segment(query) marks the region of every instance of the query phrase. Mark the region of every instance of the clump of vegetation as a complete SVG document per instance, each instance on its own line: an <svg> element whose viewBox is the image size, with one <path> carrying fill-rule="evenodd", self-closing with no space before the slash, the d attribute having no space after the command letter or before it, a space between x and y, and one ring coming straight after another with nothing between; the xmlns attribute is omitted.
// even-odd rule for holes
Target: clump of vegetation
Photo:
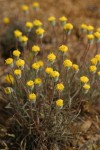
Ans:
<svg viewBox="0 0 100 150"><path fill-rule="evenodd" d="M8 145L8 146L14 148L9 143L13 143L18 148L31 150L34 149L42 150L45 149L52 150L53 148L57 149L64 149L64 147L70 145L73 134L70 128L74 121L77 117L81 111L80 107L83 100L91 100L91 102L99 100L100 94L99 88L100 76L100 54L98 54L98 43L100 40L100 33L98 28L94 33L94 27L89 25L83 24L81 25L80 30L82 37L85 41L87 47L83 53L83 55L80 59L78 64L72 60L68 58L68 53L71 51L67 45L67 40L71 35L73 29L73 25L67 22L67 18L64 16L59 18L59 29L63 30L62 34L63 36L63 40L57 41L57 34L56 26L57 22L55 17L51 15L48 20L54 34L56 40L54 42L56 49L48 52L45 51L45 46L43 42L44 35L47 33L41 21L37 19L32 22L26 22L25 29L27 34L25 36L20 30L16 29L14 32L16 43L16 48L11 55L11 57L5 60L5 63L8 68L8 73L5 78L7 87L3 87L2 96L7 102L12 114L9 130L15 137L8 140ZM32 46L30 51L29 44L29 33L34 30L36 37L36 43ZM96 46L96 50L93 58L87 61L88 54L91 47L95 42ZM26 15L29 7L28 6L24 5L22 9ZM39 3L34 3L33 8L37 11L39 8ZM22 54L18 49L18 42L23 48ZM6 20L6 24L10 22Z"/></svg>

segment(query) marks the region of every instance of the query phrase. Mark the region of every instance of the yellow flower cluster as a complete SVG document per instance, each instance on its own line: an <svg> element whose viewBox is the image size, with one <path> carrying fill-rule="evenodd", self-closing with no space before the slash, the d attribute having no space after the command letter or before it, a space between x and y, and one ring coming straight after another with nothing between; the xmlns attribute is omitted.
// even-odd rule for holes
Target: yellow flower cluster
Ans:
<svg viewBox="0 0 100 150"><path fill-rule="evenodd" d="M28 41L28 37L24 36L21 36L20 39L21 42L26 43Z"/></svg>
<svg viewBox="0 0 100 150"><path fill-rule="evenodd" d="M56 54L55 56L54 53L50 53L47 57L50 62L54 62L56 58Z"/></svg>
<svg viewBox="0 0 100 150"><path fill-rule="evenodd" d="M77 72L78 70L79 72L79 66L77 64L73 64L72 67L73 70Z"/></svg>
<svg viewBox="0 0 100 150"><path fill-rule="evenodd" d="M4 92L8 95L12 93L12 91L13 91L11 87L6 87L5 89L4 87Z"/></svg>
<svg viewBox="0 0 100 150"><path fill-rule="evenodd" d="M40 47L38 45L34 45L32 48L32 52L37 53L40 51Z"/></svg>
<svg viewBox="0 0 100 150"><path fill-rule="evenodd" d="M97 60L97 62L100 62L100 54L96 55L95 57Z"/></svg>
<svg viewBox="0 0 100 150"><path fill-rule="evenodd" d="M26 22L25 26L30 29L33 27L33 23L29 22Z"/></svg>
<svg viewBox="0 0 100 150"><path fill-rule="evenodd" d="M62 99L58 99L56 102L56 106L62 108L63 106L63 100Z"/></svg>
<svg viewBox="0 0 100 150"><path fill-rule="evenodd" d="M40 6L38 2L33 2L32 6L33 8L34 9L38 9Z"/></svg>
<svg viewBox="0 0 100 150"><path fill-rule="evenodd" d="M10 84L14 84L14 80L13 76L9 74L10 75L6 75L5 78L6 83Z"/></svg>
<svg viewBox="0 0 100 150"><path fill-rule="evenodd" d="M95 58L93 58L90 60L92 65L96 65L97 63L97 59Z"/></svg>
<svg viewBox="0 0 100 150"><path fill-rule="evenodd" d="M90 25L88 25L87 28L88 33L92 33L94 29L94 27Z"/></svg>
<svg viewBox="0 0 100 150"><path fill-rule="evenodd" d="M18 57L20 56L21 52L18 50L14 50L13 52L13 56Z"/></svg>
<svg viewBox="0 0 100 150"><path fill-rule="evenodd" d="M6 64L8 65L12 65L13 63L13 59L11 58L9 58L5 60Z"/></svg>
<svg viewBox="0 0 100 150"><path fill-rule="evenodd" d="M28 97L30 101L32 101L34 104L36 100L36 94L32 93L28 95L30 96Z"/></svg>
<svg viewBox="0 0 100 150"><path fill-rule="evenodd" d="M52 16L48 18L48 19L49 22L53 22L57 19L53 16Z"/></svg>
<svg viewBox="0 0 100 150"><path fill-rule="evenodd" d="M56 90L61 91L65 90L64 89L64 85L61 83L60 83L56 85Z"/></svg>
<svg viewBox="0 0 100 150"><path fill-rule="evenodd" d="M24 68L25 62L24 60L20 59L19 58L16 62L16 66L21 68L22 70Z"/></svg>
<svg viewBox="0 0 100 150"><path fill-rule="evenodd" d="M42 22L41 21L36 19L36 20L33 21L33 26L37 28L42 26Z"/></svg>
<svg viewBox="0 0 100 150"><path fill-rule="evenodd" d="M80 76L80 80L82 83L86 83L90 80L85 76L82 76L81 78Z"/></svg>
<svg viewBox="0 0 100 150"><path fill-rule="evenodd" d="M3 21L5 24L9 24L10 23L10 19L7 17L6 16L3 20Z"/></svg>
<svg viewBox="0 0 100 150"><path fill-rule="evenodd" d="M84 31L88 30L87 29L87 25L85 24L81 24L81 29Z"/></svg>
<svg viewBox="0 0 100 150"><path fill-rule="evenodd" d="M66 53L68 51L68 47L66 45L62 45L59 47L59 51L63 52L61 53Z"/></svg>
<svg viewBox="0 0 100 150"><path fill-rule="evenodd" d="M23 12L27 12L29 8L28 7L27 5L22 5L22 10Z"/></svg>
<svg viewBox="0 0 100 150"><path fill-rule="evenodd" d="M66 23L64 26L64 30L68 32L72 30L73 29L73 25L70 23Z"/></svg>
<svg viewBox="0 0 100 150"><path fill-rule="evenodd" d="M63 16L59 18L60 22L67 22L68 19L64 16Z"/></svg>
<svg viewBox="0 0 100 150"><path fill-rule="evenodd" d="M98 68L94 65L93 65L89 67L89 69L91 73L95 73L97 69Z"/></svg>
<svg viewBox="0 0 100 150"><path fill-rule="evenodd" d="M66 59L63 63L64 67L67 67L68 69L72 67L72 62L70 60Z"/></svg>
<svg viewBox="0 0 100 150"><path fill-rule="evenodd" d="M31 80L27 81L26 85L31 88L33 88L34 84L35 83Z"/></svg>
<svg viewBox="0 0 100 150"><path fill-rule="evenodd" d="M40 36L44 36L43 35L45 31L43 28L40 28L36 29L36 34Z"/></svg>
<svg viewBox="0 0 100 150"><path fill-rule="evenodd" d="M43 62L41 61L37 61L39 62L36 62L32 64L32 68L37 71L42 67L43 67Z"/></svg>
<svg viewBox="0 0 100 150"><path fill-rule="evenodd" d="M34 81L34 84L39 85L41 85L42 81L40 78L36 78Z"/></svg>
<svg viewBox="0 0 100 150"><path fill-rule="evenodd" d="M14 31L14 35L16 38L20 38L22 36L22 32L18 30L16 30Z"/></svg>
<svg viewBox="0 0 100 150"><path fill-rule="evenodd" d="M90 85L88 84L84 84L83 89L88 90L90 89Z"/></svg>

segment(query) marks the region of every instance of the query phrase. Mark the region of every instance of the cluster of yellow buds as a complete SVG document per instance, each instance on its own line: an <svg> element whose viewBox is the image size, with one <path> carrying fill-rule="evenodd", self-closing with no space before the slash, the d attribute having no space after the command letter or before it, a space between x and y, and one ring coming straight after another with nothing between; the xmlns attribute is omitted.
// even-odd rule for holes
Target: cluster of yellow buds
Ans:
<svg viewBox="0 0 100 150"><path fill-rule="evenodd" d="M41 86L42 82L43 81L39 78L37 78L34 80L34 84L38 86Z"/></svg>
<svg viewBox="0 0 100 150"><path fill-rule="evenodd" d="M42 26L42 22L41 21L36 19L36 20L33 21L33 28L34 26L37 30L37 28L41 28Z"/></svg>
<svg viewBox="0 0 100 150"><path fill-rule="evenodd" d="M19 50L14 50L13 52L13 56L17 59L20 57L21 53Z"/></svg>
<svg viewBox="0 0 100 150"><path fill-rule="evenodd" d="M68 51L68 47L66 45L62 45L59 47L59 51L63 54L64 54Z"/></svg>
<svg viewBox="0 0 100 150"><path fill-rule="evenodd" d="M3 20L4 24L6 24L6 25L10 23L10 19L7 17L6 16Z"/></svg>
<svg viewBox="0 0 100 150"><path fill-rule="evenodd" d="M43 37L45 30L43 28L39 28L37 29L36 30L36 34L37 34L39 38L43 38Z"/></svg>
<svg viewBox="0 0 100 150"><path fill-rule="evenodd" d="M94 39L94 35L92 34L88 34L87 36L88 42L89 44L93 44Z"/></svg>
<svg viewBox="0 0 100 150"><path fill-rule="evenodd" d="M94 35L96 42L100 42L100 32L95 32Z"/></svg>
<svg viewBox="0 0 100 150"><path fill-rule="evenodd" d="M62 26L64 26L67 22L68 19L64 16L63 16L59 18L59 20Z"/></svg>
<svg viewBox="0 0 100 150"><path fill-rule="evenodd" d="M85 76L84 76L80 77L81 84L82 82L83 84L83 88L85 91L86 94L90 88L90 85L88 84L89 80L89 78Z"/></svg>
<svg viewBox="0 0 100 150"><path fill-rule="evenodd" d="M20 41L22 45L22 46L26 46L27 45L28 37L26 36L22 36L20 37Z"/></svg>
<svg viewBox="0 0 100 150"><path fill-rule="evenodd" d="M50 53L47 57L50 63L53 64L56 58L56 55L54 53Z"/></svg>
<svg viewBox="0 0 100 150"><path fill-rule="evenodd" d="M10 74L5 76L5 80L7 84L14 84L14 79L12 75Z"/></svg>
<svg viewBox="0 0 100 150"><path fill-rule="evenodd" d="M22 10L25 14L28 13L29 8L28 7L27 5L22 5Z"/></svg>
<svg viewBox="0 0 100 150"><path fill-rule="evenodd" d="M31 101L33 103L37 102L36 101L36 94L34 93L30 93L28 97L29 101Z"/></svg>
<svg viewBox="0 0 100 150"><path fill-rule="evenodd" d="M87 32L88 34L92 34L94 29L94 27L90 25L88 25L87 28Z"/></svg>
<svg viewBox="0 0 100 150"><path fill-rule="evenodd" d="M32 68L37 72L42 68L44 64L43 65L43 61L38 61L32 64Z"/></svg>
<svg viewBox="0 0 100 150"><path fill-rule="evenodd" d="M96 58L98 63L100 62L100 54L98 54L94 57Z"/></svg>
<svg viewBox="0 0 100 150"><path fill-rule="evenodd" d="M19 40L22 35L22 32L18 30L15 30L14 33L15 38L18 40Z"/></svg>
<svg viewBox="0 0 100 150"><path fill-rule="evenodd" d="M58 83L56 86L56 90L61 92L62 91L64 90L64 85L62 83Z"/></svg>
<svg viewBox="0 0 100 150"><path fill-rule="evenodd" d="M10 95L13 91L14 90L10 87L8 87L4 88L4 90L5 94Z"/></svg>
<svg viewBox="0 0 100 150"><path fill-rule="evenodd" d="M77 64L73 64L72 67L73 70L77 73L79 70L79 66Z"/></svg>
<svg viewBox="0 0 100 150"><path fill-rule="evenodd" d="M61 109L62 109L63 105L63 100L62 99L58 99L57 101L56 99L56 106Z"/></svg>
<svg viewBox="0 0 100 150"><path fill-rule="evenodd" d="M32 51L34 55L37 55L40 50L40 47L38 45L34 45L32 48Z"/></svg>
<svg viewBox="0 0 100 150"><path fill-rule="evenodd" d="M28 80L26 84L29 89L33 89L34 87L34 82L31 80L29 80L29 82Z"/></svg>
<svg viewBox="0 0 100 150"><path fill-rule="evenodd" d="M16 66L22 70L23 68L24 70L25 61L21 59L18 59L16 62Z"/></svg>
<svg viewBox="0 0 100 150"><path fill-rule="evenodd" d="M6 64L7 65L11 67L13 67L13 59L11 58L9 58L5 60Z"/></svg>
<svg viewBox="0 0 100 150"><path fill-rule="evenodd" d="M72 62L68 59L66 59L63 63L63 64L65 68L70 69L72 66Z"/></svg>
<svg viewBox="0 0 100 150"><path fill-rule="evenodd" d="M18 79L22 78L21 77L22 71L19 69L15 69L14 72L14 74L17 78Z"/></svg>
<svg viewBox="0 0 100 150"><path fill-rule="evenodd" d="M70 23L66 23L64 26L64 31L68 34L70 34L73 28L73 25Z"/></svg>
<svg viewBox="0 0 100 150"><path fill-rule="evenodd" d="M94 65L91 65L89 68L89 69L91 73L95 73L97 69L98 68Z"/></svg>
<svg viewBox="0 0 100 150"><path fill-rule="evenodd" d="M86 32L87 30L87 25L85 24L81 24L81 28L80 26L81 32Z"/></svg>
<svg viewBox="0 0 100 150"><path fill-rule="evenodd" d="M48 18L48 20L52 26L55 26L56 24L56 18L53 16L52 16Z"/></svg>
<svg viewBox="0 0 100 150"><path fill-rule="evenodd" d="M33 23L31 22L26 22L25 27L26 27L26 31L29 32L31 31L33 27Z"/></svg>
<svg viewBox="0 0 100 150"><path fill-rule="evenodd" d="M83 87L85 93L87 93L89 91L90 87L90 85L88 84L84 84Z"/></svg>
<svg viewBox="0 0 100 150"><path fill-rule="evenodd" d="M34 10L38 10L40 6L41 5L37 2L33 2L32 6Z"/></svg>
<svg viewBox="0 0 100 150"><path fill-rule="evenodd" d="M92 65L97 65L97 59L95 57L90 60Z"/></svg>

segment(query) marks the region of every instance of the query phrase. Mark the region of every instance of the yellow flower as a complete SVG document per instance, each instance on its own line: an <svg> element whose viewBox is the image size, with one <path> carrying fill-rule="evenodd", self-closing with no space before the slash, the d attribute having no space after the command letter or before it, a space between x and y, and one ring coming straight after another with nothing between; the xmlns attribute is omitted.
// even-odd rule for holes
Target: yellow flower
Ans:
<svg viewBox="0 0 100 150"><path fill-rule="evenodd" d="M100 76L100 71L99 72L98 70L97 75Z"/></svg>
<svg viewBox="0 0 100 150"><path fill-rule="evenodd" d="M43 28L39 28L37 29L36 30L36 34L40 36L44 34L45 30Z"/></svg>
<svg viewBox="0 0 100 150"><path fill-rule="evenodd" d="M68 67L68 68L72 67L72 62L70 60L66 59L63 63L64 67Z"/></svg>
<svg viewBox="0 0 100 150"><path fill-rule="evenodd" d="M53 68L49 67L48 66L45 70L46 73L50 75L51 73L52 71L53 73Z"/></svg>
<svg viewBox="0 0 100 150"><path fill-rule="evenodd" d="M89 67L90 72L95 73L97 69L98 68L94 65L93 65Z"/></svg>
<svg viewBox="0 0 100 150"><path fill-rule="evenodd" d="M29 8L28 7L27 5L22 5L22 10L25 12L27 12Z"/></svg>
<svg viewBox="0 0 100 150"><path fill-rule="evenodd" d="M21 42L26 43L28 41L28 37L24 36L21 36L20 39Z"/></svg>
<svg viewBox="0 0 100 150"><path fill-rule="evenodd" d="M33 8L36 9L40 7L39 3L38 2L34 2L32 5Z"/></svg>
<svg viewBox="0 0 100 150"><path fill-rule="evenodd" d="M85 76L82 76L81 78L80 76L80 80L82 83L86 83L90 80Z"/></svg>
<svg viewBox="0 0 100 150"><path fill-rule="evenodd" d="M78 71L79 70L79 66L76 64L74 64L73 63L72 68L74 71Z"/></svg>
<svg viewBox="0 0 100 150"><path fill-rule="evenodd" d="M56 20L57 19L53 16L52 16L48 18L48 21L51 22Z"/></svg>
<svg viewBox="0 0 100 150"><path fill-rule="evenodd" d="M14 35L16 38L20 38L22 36L22 32L18 30L16 30L14 31Z"/></svg>
<svg viewBox="0 0 100 150"><path fill-rule="evenodd" d="M5 24L9 24L10 23L10 19L7 17L6 16L3 20L3 21Z"/></svg>
<svg viewBox="0 0 100 150"><path fill-rule="evenodd" d="M30 94L29 95L29 100L35 102L36 100L36 94L32 93Z"/></svg>
<svg viewBox="0 0 100 150"><path fill-rule="evenodd" d="M98 32L100 32L100 27L95 30Z"/></svg>
<svg viewBox="0 0 100 150"><path fill-rule="evenodd" d="M6 64L8 65L12 65L13 63L13 59L11 58L9 58L5 60Z"/></svg>
<svg viewBox="0 0 100 150"><path fill-rule="evenodd" d="M10 75L6 75L5 79L6 83L10 84L14 84L14 80L13 76L9 74Z"/></svg>
<svg viewBox="0 0 100 150"><path fill-rule="evenodd" d="M34 82L36 85L41 85L42 81L40 78L36 78Z"/></svg>
<svg viewBox="0 0 100 150"><path fill-rule="evenodd" d="M55 53L50 53L47 57L50 62L54 62L56 58L57 57L53 54Z"/></svg>
<svg viewBox="0 0 100 150"><path fill-rule="evenodd" d="M26 22L25 26L30 29L34 26L33 25L31 22Z"/></svg>
<svg viewBox="0 0 100 150"><path fill-rule="evenodd" d="M83 89L88 90L90 89L90 85L88 84L84 84Z"/></svg>
<svg viewBox="0 0 100 150"><path fill-rule="evenodd" d="M60 22L66 22L68 19L64 16L63 16L59 18Z"/></svg>
<svg viewBox="0 0 100 150"><path fill-rule="evenodd" d="M64 25L64 30L72 30L73 29L73 25L70 23L68 23Z"/></svg>
<svg viewBox="0 0 100 150"><path fill-rule="evenodd" d="M32 80L28 80L30 81L27 81L26 85L29 87L33 87L34 86L34 82Z"/></svg>
<svg viewBox="0 0 100 150"><path fill-rule="evenodd" d="M60 74L59 73L58 71L51 71L50 74L50 76L54 78L58 78Z"/></svg>
<svg viewBox="0 0 100 150"><path fill-rule="evenodd" d="M95 32L94 35L98 40L100 37L100 33L99 32Z"/></svg>
<svg viewBox="0 0 100 150"><path fill-rule="evenodd" d="M40 60L36 62L41 66L39 67L41 67L45 66L44 65L43 61Z"/></svg>
<svg viewBox="0 0 100 150"><path fill-rule="evenodd" d="M100 54L96 55L95 57L99 63L100 61Z"/></svg>
<svg viewBox="0 0 100 150"><path fill-rule="evenodd" d="M40 47L36 45L35 44L32 48L32 52L35 52L36 53L40 51Z"/></svg>
<svg viewBox="0 0 100 150"><path fill-rule="evenodd" d="M93 40L94 39L94 35L92 34L88 34L87 36L88 40Z"/></svg>
<svg viewBox="0 0 100 150"><path fill-rule="evenodd" d="M21 52L18 50L14 50L13 52L13 56L18 57L20 56Z"/></svg>
<svg viewBox="0 0 100 150"><path fill-rule="evenodd" d="M94 27L90 25L88 26L87 27L87 31L89 32L93 32L94 28Z"/></svg>
<svg viewBox="0 0 100 150"><path fill-rule="evenodd" d="M13 93L11 92L13 91L11 87L6 87L5 89L4 87L4 92L9 95L9 94Z"/></svg>
<svg viewBox="0 0 100 150"><path fill-rule="evenodd" d="M36 70L39 70L40 66L40 64L36 62L37 63L33 63L32 66L32 68Z"/></svg>
<svg viewBox="0 0 100 150"><path fill-rule="evenodd" d="M16 66L19 67L21 67L23 70L24 64L25 66L25 61L21 59L18 59L16 62Z"/></svg>
<svg viewBox="0 0 100 150"><path fill-rule="evenodd" d="M91 64L94 65L98 64L97 63L97 59L96 58L92 58L91 60Z"/></svg>
<svg viewBox="0 0 100 150"><path fill-rule="evenodd" d="M59 51L60 51L64 53L68 51L68 47L65 45L63 45L59 47Z"/></svg>
<svg viewBox="0 0 100 150"><path fill-rule="evenodd" d="M33 21L33 26L36 27L41 27L42 26L42 22L41 21L36 19L36 20Z"/></svg>
<svg viewBox="0 0 100 150"><path fill-rule="evenodd" d="M81 29L83 30L87 30L87 25L85 24L81 24Z"/></svg>
<svg viewBox="0 0 100 150"><path fill-rule="evenodd" d="M56 106L61 107L63 107L63 100L62 99L58 99L56 102Z"/></svg>
<svg viewBox="0 0 100 150"><path fill-rule="evenodd" d="M20 69L16 69L15 68L14 73L16 76L20 76L22 72Z"/></svg>
<svg viewBox="0 0 100 150"><path fill-rule="evenodd" d="M60 83L56 85L56 89L59 91L63 91L64 89L64 85L61 83Z"/></svg>

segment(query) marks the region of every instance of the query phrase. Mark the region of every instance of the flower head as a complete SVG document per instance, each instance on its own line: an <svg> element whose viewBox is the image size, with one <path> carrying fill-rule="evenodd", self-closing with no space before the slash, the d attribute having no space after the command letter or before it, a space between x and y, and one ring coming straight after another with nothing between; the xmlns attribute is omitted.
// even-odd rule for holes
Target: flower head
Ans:
<svg viewBox="0 0 100 150"><path fill-rule="evenodd" d="M99 42L100 40L100 32L95 32L94 34L96 42Z"/></svg>
<svg viewBox="0 0 100 150"><path fill-rule="evenodd" d="M87 29L87 25L85 24L81 24L81 27L80 27L82 31L86 31Z"/></svg>
<svg viewBox="0 0 100 150"><path fill-rule="evenodd" d="M60 107L61 109L63 106L63 100L62 99L58 99L56 102L56 106Z"/></svg>
<svg viewBox="0 0 100 150"><path fill-rule="evenodd" d="M87 30L89 34L93 32L94 28L93 26L89 25L87 26Z"/></svg>
<svg viewBox="0 0 100 150"><path fill-rule="evenodd" d="M13 64L13 59L11 58L9 58L5 60L6 64L12 66Z"/></svg>
<svg viewBox="0 0 100 150"><path fill-rule="evenodd" d="M91 44L92 44L94 39L94 35L93 34L89 34L87 35L88 43Z"/></svg>
<svg viewBox="0 0 100 150"><path fill-rule="evenodd" d="M19 50L14 50L13 52L13 56L18 57L18 59L21 53Z"/></svg>
<svg viewBox="0 0 100 150"><path fill-rule="evenodd" d="M87 93L89 91L90 87L90 85L88 84L84 84L83 88L85 91L83 92Z"/></svg>
<svg viewBox="0 0 100 150"><path fill-rule="evenodd" d="M28 37L24 36L21 36L20 39L20 41L25 43L26 42L28 41Z"/></svg>
<svg viewBox="0 0 100 150"><path fill-rule="evenodd" d="M5 24L9 24L10 23L10 19L7 17L6 16L3 20L3 21Z"/></svg>
<svg viewBox="0 0 100 150"><path fill-rule="evenodd" d="M70 60L66 59L63 63L64 67L67 67L68 69L72 67L72 62Z"/></svg>
<svg viewBox="0 0 100 150"><path fill-rule="evenodd" d="M14 73L18 79L21 78L21 73L23 72L19 69L15 69L14 72Z"/></svg>
<svg viewBox="0 0 100 150"><path fill-rule="evenodd" d="M77 64L73 64L72 67L73 70L77 72L78 70L79 72L79 66Z"/></svg>
<svg viewBox="0 0 100 150"><path fill-rule="evenodd" d="M37 62L32 64L32 68L37 71L39 70L40 66L41 65Z"/></svg>
<svg viewBox="0 0 100 150"><path fill-rule="evenodd" d="M55 56L54 53L50 53L47 57L50 62L54 62L56 58L56 54Z"/></svg>
<svg viewBox="0 0 100 150"><path fill-rule="evenodd" d="M73 25L70 23L66 23L64 26L64 31L68 34L70 34L72 29L73 29Z"/></svg>
<svg viewBox="0 0 100 150"><path fill-rule="evenodd" d="M14 35L16 38L20 38L22 36L22 32L18 30L16 30L14 31Z"/></svg>
<svg viewBox="0 0 100 150"><path fill-rule="evenodd" d="M50 73L50 77L52 77L53 78L55 82L57 81L60 75L58 71L51 71Z"/></svg>
<svg viewBox="0 0 100 150"><path fill-rule="evenodd" d="M86 83L90 80L85 76L82 76L81 78L80 76L80 80L82 83Z"/></svg>
<svg viewBox="0 0 100 150"><path fill-rule="evenodd" d="M42 26L42 22L41 21L36 19L36 20L33 21L33 26L37 28L41 27Z"/></svg>
<svg viewBox="0 0 100 150"><path fill-rule="evenodd" d="M50 73L53 72L53 68L49 67L48 66L45 70L45 71L48 75L52 74Z"/></svg>
<svg viewBox="0 0 100 150"><path fill-rule="evenodd" d="M89 69L91 73L95 73L97 69L98 68L94 65L91 65L89 68Z"/></svg>
<svg viewBox="0 0 100 150"><path fill-rule="evenodd" d="M36 78L34 81L34 84L39 85L41 85L42 81L40 78Z"/></svg>
<svg viewBox="0 0 100 150"><path fill-rule="evenodd" d="M10 84L14 84L14 80L13 76L9 74L10 75L6 75L5 78L6 83Z"/></svg>
<svg viewBox="0 0 100 150"><path fill-rule="evenodd" d="M29 22L26 22L25 26L26 26L27 31L29 31L30 32L33 26L33 23Z"/></svg>
<svg viewBox="0 0 100 150"><path fill-rule="evenodd" d="M37 10L40 6L38 2L33 2L32 6L33 8L33 9Z"/></svg>
<svg viewBox="0 0 100 150"><path fill-rule="evenodd" d="M100 62L100 54L98 54L94 57L97 59L97 62Z"/></svg>
<svg viewBox="0 0 100 150"><path fill-rule="evenodd" d="M16 66L21 68L22 70L24 68L25 62L24 60L20 59L19 58L16 62Z"/></svg>
<svg viewBox="0 0 100 150"><path fill-rule="evenodd" d="M96 65L97 63L97 59L95 57L90 60L92 65Z"/></svg>
<svg viewBox="0 0 100 150"><path fill-rule="evenodd" d="M29 8L28 7L27 5L22 5L22 10L23 12L27 12Z"/></svg>
<svg viewBox="0 0 100 150"><path fill-rule="evenodd" d="M36 30L36 34L41 38L42 38L45 31L43 28L39 28L37 29Z"/></svg>
<svg viewBox="0 0 100 150"><path fill-rule="evenodd" d="M32 93L28 95L30 96L28 98L30 102L31 100L34 104L36 101L36 94Z"/></svg>
<svg viewBox="0 0 100 150"><path fill-rule="evenodd" d="M59 18L59 22L60 21L62 25L65 25L68 19L64 16L63 16Z"/></svg>
<svg viewBox="0 0 100 150"><path fill-rule="evenodd" d="M33 51L36 55L40 50L40 47L38 45L34 45L32 48L32 53Z"/></svg>
<svg viewBox="0 0 100 150"><path fill-rule="evenodd" d="M48 18L48 21L54 26L56 23L56 18L53 16L52 16Z"/></svg>
<svg viewBox="0 0 100 150"><path fill-rule="evenodd" d="M5 95L6 94L8 95L12 93L13 89L11 87L8 87L4 88Z"/></svg>
<svg viewBox="0 0 100 150"><path fill-rule="evenodd" d="M26 85L28 86L26 87L33 88L34 86L34 82L32 80L28 80L30 81L27 81Z"/></svg>
<svg viewBox="0 0 100 150"><path fill-rule="evenodd" d="M66 53L68 51L68 47L66 45L62 45L59 47L59 51L63 52L61 53Z"/></svg>
<svg viewBox="0 0 100 150"><path fill-rule="evenodd" d="M100 71L98 71L97 74L100 78Z"/></svg>
<svg viewBox="0 0 100 150"><path fill-rule="evenodd" d="M61 83L60 83L56 85L56 90L61 91L65 90L64 89L64 85Z"/></svg>

